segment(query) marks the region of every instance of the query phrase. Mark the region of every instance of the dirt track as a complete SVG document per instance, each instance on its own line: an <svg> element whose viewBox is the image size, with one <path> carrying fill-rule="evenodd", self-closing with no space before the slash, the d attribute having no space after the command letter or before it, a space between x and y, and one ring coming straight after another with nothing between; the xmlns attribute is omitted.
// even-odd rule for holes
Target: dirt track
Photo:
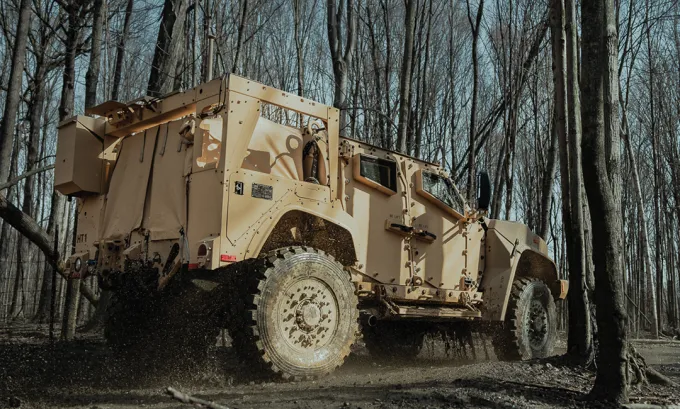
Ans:
<svg viewBox="0 0 680 409"><path fill-rule="evenodd" d="M227 347L215 347L208 362L193 368L182 366L173 361L149 362L138 356L122 358L97 339L83 340L68 344L59 343L50 345L38 337L25 337L17 341L0 343L0 407L19 404L23 407L118 408L148 407L155 408L185 408L190 406L174 402L163 394L165 387L172 386L184 392L234 408L408 408L412 407L449 408L465 407L504 408L594 407L592 402L584 401L584 394L592 384L593 374L579 370L560 368L548 362L532 362L514 363L496 362L492 354L488 359L482 348L477 348L477 361L472 363L446 357L435 342L425 349L417 362L377 362L358 349L334 375L318 381L287 383L258 379L238 364ZM680 383L680 343L637 344L638 349L656 368ZM680 403L680 392L669 388L647 387L633 393L635 402Z"/></svg>

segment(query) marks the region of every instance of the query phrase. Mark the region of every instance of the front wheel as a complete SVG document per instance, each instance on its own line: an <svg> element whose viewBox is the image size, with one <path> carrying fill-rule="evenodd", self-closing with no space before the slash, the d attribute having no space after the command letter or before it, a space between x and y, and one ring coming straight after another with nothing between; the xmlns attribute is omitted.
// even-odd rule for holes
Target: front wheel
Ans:
<svg viewBox="0 0 680 409"><path fill-rule="evenodd" d="M230 331L234 346L242 357L252 364L287 379L309 379L327 374L342 364L356 338L358 327L357 297L349 275L331 256L315 249L300 247L293 247L275 251L255 261L243 283L246 299L241 310L231 317Z"/></svg>
<svg viewBox="0 0 680 409"><path fill-rule="evenodd" d="M502 331L498 332L493 340L494 347L497 357L501 360L516 360L542 358L552 355L556 339L556 312L555 303L549 288L543 281L533 278L517 278L513 284Z"/></svg>

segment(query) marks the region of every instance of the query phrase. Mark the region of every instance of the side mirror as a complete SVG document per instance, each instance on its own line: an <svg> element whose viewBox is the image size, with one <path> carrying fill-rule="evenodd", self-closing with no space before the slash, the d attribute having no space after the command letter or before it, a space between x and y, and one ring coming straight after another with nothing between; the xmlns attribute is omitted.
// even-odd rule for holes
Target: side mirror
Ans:
<svg viewBox="0 0 680 409"><path fill-rule="evenodd" d="M478 180L477 182L478 190L477 209L482 210L488 211L491 198L491 184L489 176L487 172L481 171L478 175Z"/></svg>

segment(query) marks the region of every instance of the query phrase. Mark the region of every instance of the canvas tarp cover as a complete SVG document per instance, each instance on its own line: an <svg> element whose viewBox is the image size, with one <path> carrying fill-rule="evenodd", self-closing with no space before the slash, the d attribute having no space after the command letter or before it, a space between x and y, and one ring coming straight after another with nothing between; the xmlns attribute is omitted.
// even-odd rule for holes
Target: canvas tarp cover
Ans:
<svg viewBox="0 0 680 409"><path fill-rule="evenodd" d="M150 231L150 240L159 240L176 239L180 237L180 229L185 225L186 213L186 191L184 173L185 158L187 154L186 145L182 144L179 131L183 123L181 119L160 126L150 185L150 191L142 226Z"/></svg>
<svg viewBox="0 0 680 409"><path fill-rule="evenodd" d="M248 152L242 164L242 168L265 173L284 178L298 180L303 180L303 153L304 143L302 133L300 129L278 124L264 118L259 118L248 147Z"/></svg>
<svg viewBox="0 0 680 409"><path fill-rule="evenodd" d="M147 131L129 136L123 140L116 164L111 179L108 192L102 232L102 239L124 239L131 232L141 226L156 136L157 128L152 128Z"/></svg>

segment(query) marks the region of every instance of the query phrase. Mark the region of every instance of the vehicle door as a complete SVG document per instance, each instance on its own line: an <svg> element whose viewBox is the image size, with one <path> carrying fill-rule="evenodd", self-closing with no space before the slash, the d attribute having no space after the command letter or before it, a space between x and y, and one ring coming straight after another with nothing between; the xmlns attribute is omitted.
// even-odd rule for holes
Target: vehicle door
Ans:
<svg viewBox="0 0 680 409"><path fill-rule="evenodd" d="M410 275L409 258L405 239L408 233L409 221L404 212L408 194L408 182L404 175L404 158L393 153L357 143L350 165L345 168L347 187L348 212L356 219L356 236L363 242L357 248L359 260L365 260L364 270L367 275L381 283L400 285L406 285Z"/></svg>
<svg viewBox="0 0 680 409"><path fill-rule="evenodd" d="M435 166L424 164L414 164L409 173L411 200L409 207L409 214L414 230L411 255L417 275L423 279L425 285L434 289L451 291L438 291L440 297L450 301L457 301L459 291L469 291L476 285L478 273L477 269L480 249L480 242L483 231L479 223L470 223L467 217L470 211L461 195L448 176Z"/></svg>

